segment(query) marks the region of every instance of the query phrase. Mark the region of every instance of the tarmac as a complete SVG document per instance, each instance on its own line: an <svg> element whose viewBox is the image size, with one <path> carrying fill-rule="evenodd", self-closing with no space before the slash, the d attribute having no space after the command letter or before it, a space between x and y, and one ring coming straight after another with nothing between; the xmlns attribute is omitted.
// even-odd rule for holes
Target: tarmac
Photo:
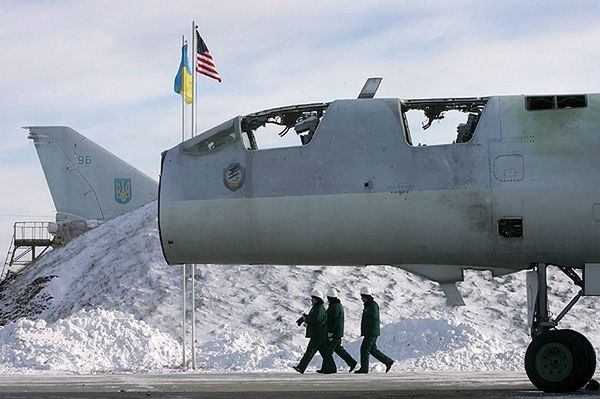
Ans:
<svg viewBox="0 0 600 399"><path fill-rule="evenodd" d="M240 398L244 399L265 398L287 398L291 399L310 398L328 399L347 398L351 399L366 398L372 399L387 398L533 398L544 397L559 398L600 397L600 392L580 391L568 394L544 394L536 389L522 372L482 373L409 373L395 374L373 373L362 375L339 373L332 375L320 375L310 371L303 375L295 373L239 373L217 374L198 372L174 372L165 374L110 374L76 375L30 374L0 375L0 398L190 398Z"/></svg>

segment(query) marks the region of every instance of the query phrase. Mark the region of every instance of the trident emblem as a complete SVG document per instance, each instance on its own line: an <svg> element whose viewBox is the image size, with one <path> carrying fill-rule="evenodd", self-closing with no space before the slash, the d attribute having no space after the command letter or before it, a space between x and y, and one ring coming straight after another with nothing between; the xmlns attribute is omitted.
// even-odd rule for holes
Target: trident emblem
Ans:
<svg viewBox="0 0 600 399"><path fill-rule="evenodd" d="M121 204L125 204L129 202L131 198L132 194L131 187L131 178L114 178L115 192L115 199L117 203Z"/></svg>

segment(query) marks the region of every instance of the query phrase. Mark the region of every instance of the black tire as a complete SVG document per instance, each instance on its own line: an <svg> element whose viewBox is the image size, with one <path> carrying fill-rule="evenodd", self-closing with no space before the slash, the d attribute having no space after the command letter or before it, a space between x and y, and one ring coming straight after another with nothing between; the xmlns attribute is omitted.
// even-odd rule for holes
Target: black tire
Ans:
<svg viewBox="0 0 600 399"><path fill-rule="evenodd" d="M585 352L587 356L587 369L585 374L586 384L591 380L595 373L597 362L596 356L596 352L594 348L588 339L582 334L574 330L561 330L567 332L569 332L574 335L578 338L585 349Z"/></svg>
<svg viewBox="0 0 600 399"><path fill-rule="evenodd" d="M587 340L582 335L571 330L552 330L543 333L533 339L526 352L525 359L525 368L530 381L539 389L545 392L572 392L581 388L591 379L590 372L592 361L589 348L586 344ZM595 366L595 352L592 359Z"/></svg>

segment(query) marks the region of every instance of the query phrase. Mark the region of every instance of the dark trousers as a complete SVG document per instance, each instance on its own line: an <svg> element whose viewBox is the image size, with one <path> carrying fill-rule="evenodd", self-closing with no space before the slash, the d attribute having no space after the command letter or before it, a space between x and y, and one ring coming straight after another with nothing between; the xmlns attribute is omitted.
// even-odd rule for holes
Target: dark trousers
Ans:
<svg viewBox="0 0 600 399"><path fill-rule="evenodd" d="M348 366L353 367L357 364L356 360L345 350L341 344L341 337L334 337L332 341L329 341L329 345L332 351L336 353L339 357L343 359Z"/></svg>
<svg viewBox="0 0 600 399"><path fill-rule="evenodd" d="M387 366L393 362L393 360L380 351L376 346L377 336L365 336L361 345L360 351L361 355L361 370L368 370L369 366L369 355L371 355L381 362Z"/></svg>
<svg viewBox="0 0 600 399"><path fill-rule="evenodd" d="M326 372L338 370L333 359L332 351L328 344L326 337L320 337L316 338L314 337L309 340L308 346L304 355L300 361L297 367L303 372L305 371L308 365L318 350L323 359L322 370Z"/></svg>

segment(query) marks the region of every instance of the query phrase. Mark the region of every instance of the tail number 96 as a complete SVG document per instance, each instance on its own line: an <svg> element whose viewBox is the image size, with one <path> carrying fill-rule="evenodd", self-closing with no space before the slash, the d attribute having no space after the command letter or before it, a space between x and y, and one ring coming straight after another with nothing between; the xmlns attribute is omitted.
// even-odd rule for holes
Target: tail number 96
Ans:
<svg viewBox="0 0 600 399"><path fill-rule="evenodd" d="M79 155L77 159L78 160L78 164L82 165L86 164L87 165L92 164L92 157L88 155L88 156Z"/></svg>

